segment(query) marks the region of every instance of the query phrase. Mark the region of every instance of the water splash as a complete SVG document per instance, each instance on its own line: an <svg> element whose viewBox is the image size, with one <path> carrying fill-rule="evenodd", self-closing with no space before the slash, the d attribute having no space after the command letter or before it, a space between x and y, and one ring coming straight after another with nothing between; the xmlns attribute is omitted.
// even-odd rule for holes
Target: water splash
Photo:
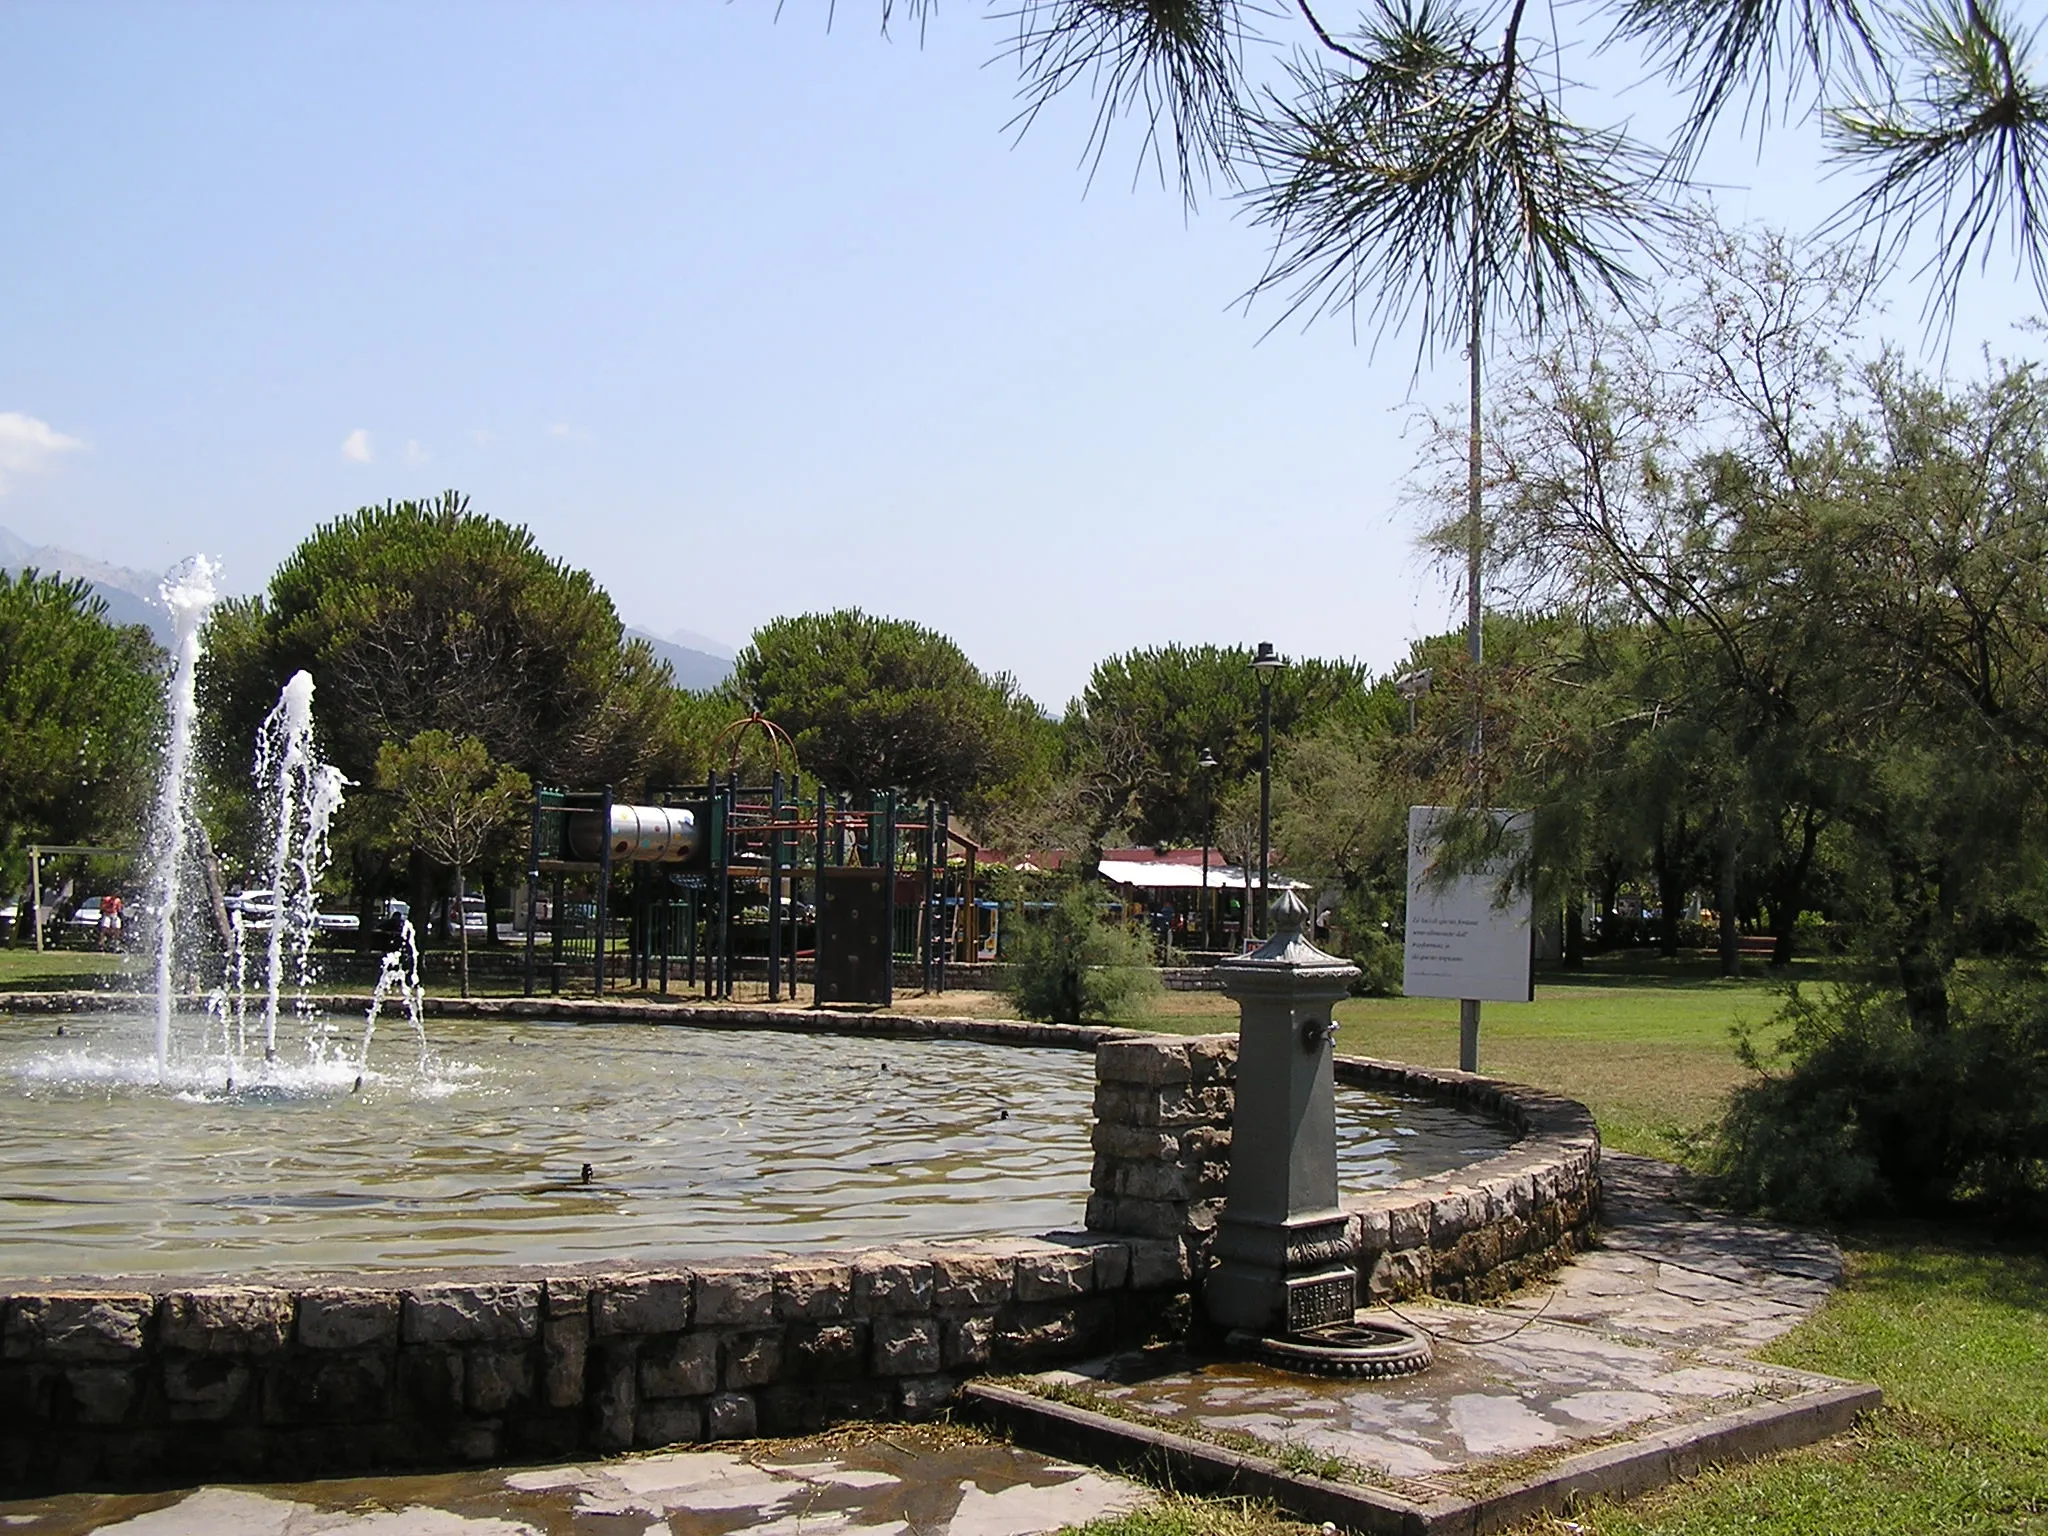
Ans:
<svg viewBox="0 0 2048 1536"><path fill-rule="evenodd" d="M424 989L419 979L419 958L414 929L409 917L401 919L400 948L386 953L382 958L380 972L368 1009L358 1062L359 1076L367 1071L370 1046L381 1010L394 987L398 989L411 1025L418 1053L418 1071L422 1078L430 1074L431 1064L423 1020Z"/></svg>
<svg viewBox="0 0 2048 1536"><path fill-rule="evenodd" d="M176 938L176 913L182 893L181 874L186 845L193 720L196 714L196 674L200 651L200 631L217 598L215 584L218 566L202 555L195 555L169 574L158 590L171 616L173 632L169 738L161 783L152 851L152 888L156 913L155 1070L160 1083L168 1072Z"/></svg>
<svg viewBox="0 0 2048 1536"><path fill-rule="evenodd" d="M259 732L253 772L274 835L268 873L273 905L267 940L263 1018L264 1059L275 1062L277 1022L288 953L297 985L301 1014L309 1012L311 943L316 929L317 886L328 857L327 830L342 801L347 780L334 767L319 760L313 746L313 678L302 669L289 679Z"/></svg>

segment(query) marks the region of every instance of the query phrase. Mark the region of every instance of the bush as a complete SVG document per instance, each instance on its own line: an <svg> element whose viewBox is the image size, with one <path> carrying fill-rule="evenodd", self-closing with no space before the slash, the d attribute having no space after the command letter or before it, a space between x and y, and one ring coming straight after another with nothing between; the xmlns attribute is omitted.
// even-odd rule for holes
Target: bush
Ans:
<svg viewBox="0 0 2048 1536"><path fill-rule="evenodd" d="M1084 884L1064 888L1048 910L1026 922L1013 950L1014 966L1008 991L1024 1017L1052 1022L1073 1023L1126 1016L1141 1002L1161 991L1159 979L1152 965L1152 943L1146 935L1103 920L1098 895Z"/></svg>
<svg viewBox="0 0 2048 1536"><path fill-rule="evenodd" d="M1347 930L1347 958L1359 968L1361 975L1351 983L1351 994L1357 996L1396 997L1403 995L1404 949L1402 941L1377 928L1365 928L1354 932Z"/></svg>
<svg viewBox="0 0 2048 1536"><path fill-rule="evenodd" d="M2048 987L2035 977L1988 973L1954 986L1948 1029L1916 1030L1899 994L1874 988L1843 986L1817 997L1794 990L1780 1016L1788 1031L1768 1055L1743 1042L1744 1058L1764 1074L1732 1095L1713 1147L1713 1171L1724 1194L1737 1205L1813 1220L1970 1206L2016 1216L2048 1204Z"/></svg>

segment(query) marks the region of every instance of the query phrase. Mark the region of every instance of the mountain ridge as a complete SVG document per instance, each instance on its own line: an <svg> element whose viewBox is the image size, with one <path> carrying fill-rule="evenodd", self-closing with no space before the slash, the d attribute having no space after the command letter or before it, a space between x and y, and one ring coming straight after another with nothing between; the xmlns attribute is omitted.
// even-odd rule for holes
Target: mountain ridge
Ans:
<svg viewBox="0 0 2048 1536"><path fill-rule="evenodd" d="M113 623L140 625L150 630L157 643L168 648L172 638L168 615L157 592L162 576L124 567L54 545L36 544L6 528L0 526L0 569L17 570L32 567L41 572L84 580L107 607L108 617ZM717 686L729 675L734 657L715 640L683 628L664 636L636 626L625 626L626 636L645 640L659 658L668 663L677 686L700 692Z"/></svg>

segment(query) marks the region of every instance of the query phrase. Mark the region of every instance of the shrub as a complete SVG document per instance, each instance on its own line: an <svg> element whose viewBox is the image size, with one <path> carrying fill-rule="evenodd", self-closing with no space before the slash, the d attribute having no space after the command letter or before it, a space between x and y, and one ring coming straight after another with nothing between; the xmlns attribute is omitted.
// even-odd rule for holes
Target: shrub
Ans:
<svg viewBox="0 0 2048 1536"><path fill-rule="evenodd" d="M1009 992L1019 1011L1029 1018L1053 1022L1073 1023L1126 1016L1142 1001L1160 992L1160 981L1152 965L1152 946L1148 936L1103 919L1098 894L1085 884L1071 884L1061 891L1048 910L1026 921L1014 950Z"/></svg>
<svg viewBox="0 0 2048 1536"><path fill-rule="evenodd" d="M2048 1200L2048 988L2038 978L1988 972L1955 984L1948 1029L1916 1029L1899 994L1866 986L1842 986L1816 996L1794 989L1780 1016L1787 1032L1768 1054L1743 1041L1744 1058L1763 1075L1732 1095L1712 1149L1713 1171L1725 1195L1738 1205L1813 1219L1974 1206L2010 1216L2026 1213Z"/></svg>

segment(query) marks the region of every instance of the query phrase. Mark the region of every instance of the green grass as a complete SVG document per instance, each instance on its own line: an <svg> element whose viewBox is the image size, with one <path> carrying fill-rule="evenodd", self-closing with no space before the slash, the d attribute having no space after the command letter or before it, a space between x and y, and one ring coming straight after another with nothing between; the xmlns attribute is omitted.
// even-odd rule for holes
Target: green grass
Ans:
<svg viewBox="0 0 2048 1536"><path fill-rule="evenodd" d="M1245 1500L1205 1499L1167 1492L1151 1504L1129 1513L1067 1528L1067 1536L1316 1536L1321 1529L1318 1524L1292 1521L1277 1513L1271 1506Z"/></svg>
<svg viewBox="0 0 2048 1536"><path fill-rule="evenodd" d="M1606 1144L1621 1150L1686 1162L1697 1153L1697 1137L1716 1119L1726 1094L1748 1075L1734 1054L1735 1025L1766 1026L1778 1008L1783 983L1760 973L1726 981L1713 974L1711 962L1682 962L1659 974L1631 956L1578 973L1548 972L1540 976L1534 1003L1485 1005L1482 1016L1480 1066L1486 1073L1558 1091L1585 1102L1597 1115ZM1363 997L1339 1004L1340 1051L1452 1068L1458 1064L1458 1004L1451 1000ZM1234 1028L1235 1008L1218 994L1171 994L1150 1013L1133 1021L1142 1027L1196 1033ZM1825 972L1809 965L1793 970L1804 981L1823 981Z"/></svg>
<svg viewBox="0 0 2048 1536"><path fill-rule="evenodd" d="M43 991L91 988L122 972L124 956L88 950L54 949L39 953L31 947L0 946L0 991Z"/></svg>

